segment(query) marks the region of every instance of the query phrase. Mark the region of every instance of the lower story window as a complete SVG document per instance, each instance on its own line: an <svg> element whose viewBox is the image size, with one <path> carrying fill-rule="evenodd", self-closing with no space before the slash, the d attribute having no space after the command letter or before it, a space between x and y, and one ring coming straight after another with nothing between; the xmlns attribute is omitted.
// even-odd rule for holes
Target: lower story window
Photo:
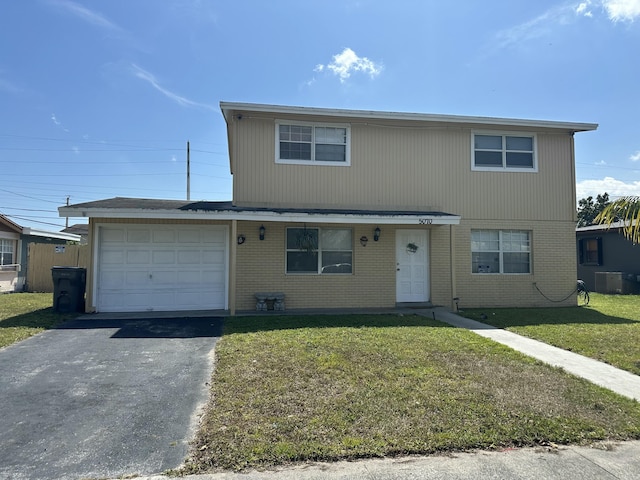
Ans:
<svg viewBox="0 0 640 480"><path fill-rule="evenodd" d="M530 232L514 230L471 230L472 273L527 274L531 272L531 251Z"/></svg>
<svg viewBox="0 0 640 480"><path fill-rule="evenodd" d="M14 248L15 242L14 240L0 239L0 268L4 269L7 268L12 268L14 265Z"/></svg>
<svg viewBox="0 0 640 480"><path fill-rule="evenodd" d="M286 273L327 274L351 274L353 253L351 229L311 228L287 228L286 235Z"/></svg>

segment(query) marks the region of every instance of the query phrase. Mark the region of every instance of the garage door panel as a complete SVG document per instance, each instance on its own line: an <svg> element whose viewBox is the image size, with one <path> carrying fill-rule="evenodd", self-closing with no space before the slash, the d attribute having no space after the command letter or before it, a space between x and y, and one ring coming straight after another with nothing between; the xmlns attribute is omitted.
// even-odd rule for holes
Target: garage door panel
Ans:
<svg viewBox="0 0 640 480"><path fill-rule="evenodd" d="M145 311L215 309L226 308L227 288L227 256L228 231L226 227L201 226L189 227L174 225L152 225L142 228L138 226L114 226L106 225L99 228L98 275L96 289L96 305L99 311Z"/></svg>
<svg viewBox="0 0 640 480"><path fill-rule="evenodd" d="M225 254L224 250L206 250L202 252L202 263L206 265L224 264L224 260Z"/></svg>
<svg viewBox="0 0 640 480"><path fill-rule="evenodd" d="M176 242L176 232L173 230L166 230L168 229L160 230L152 230L152 239L153 243L168 243L172 244Z"/></svg>
<svg viewBox="0 0 640 480"><path fill-rule="evenodd" d="M151 256L151 252L148 250L139 250L130 250L126 251L126 260L127 264L131 265L140 264L145 264L145 265L150 263Z"/></svg>
<svg viewBox="0 0 640 480"><path fill-rule="evenodd" d="M99 277L99 281L102 286L106 289L115 288L122 288L124 281L125 272L121 271L109 271L101 270Z"/></svg>
<svg viewBox="0 0 640 480"><path fill-rule="evenodd" d="M102 258L101 260L103 265L121 265L125 263L125 252L121 251L103 250L102 254Z"/></svg>
<svg viewBox="0 0 640 480"><path fill-rule="evenodd" d="M183 265L187 264L196 265L200 264L201 258L200 251L178 251L177 255L178 264Z"/></svg>
<svg viewBox="0 0 640 480"><path fill-rule="evenodd" d="M133 228L127 229L127 243L149 243L151 239L151 233L150 229L144 228L146 229Z"/></svg>
<svg viewBox="0 0 640 480"><path fill-rule="evenodd" d="M153 251L152 258L152 263L155 265L161 265L176 264L176 254L175 250L162 250L160 251Z"/></svg>
<svg viewBox="0 0 640 480"><path fill-rule="evenodd" d="M172 286L176 284L177 279L176 270L154 270L152 274L152 280L154 287L162 288L168 285Z"/></svg>
<svg viewBox="0 0 640 480"><path fill-rule="evenodd" d="M128 290L132 290L138 289L149 284L150 282L149 273L146 269L144 270L130 270L125 272L124 283L115 288L121 288L125 287Z"/></svg>
<svg viewBox="0 0 640 480"><path fill-rule="evenodd" d="M198 244L202 243L202 234L201 230L197 229L191 229L185 228L187 229L182 229L177 232L177 242L181 244L190 243L194 244Z"/></svg>
<svg viewBox="0 0 640 480"><path fill-rule="evenodd" d="M111 227L107 230L106 228L101 234L101 241L104 245L112 242L119 243L125 241L125 235L126 233L124 228Z"/></svg>

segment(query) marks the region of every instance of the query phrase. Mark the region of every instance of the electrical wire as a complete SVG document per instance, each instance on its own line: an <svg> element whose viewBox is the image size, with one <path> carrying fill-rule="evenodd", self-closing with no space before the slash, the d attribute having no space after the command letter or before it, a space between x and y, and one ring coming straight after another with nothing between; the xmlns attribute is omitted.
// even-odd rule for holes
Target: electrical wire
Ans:
<svg viewBox="0 0 640 480"><path fill-rule="evenodd" d="M578 289L577 287L568 295L565 297L559 300L554 300L550 298L542 292L539 288L535 282L533 285L544 298L549 301L555 303L560 303L565 301L571 297L573 295L577 293Z"/></svg>

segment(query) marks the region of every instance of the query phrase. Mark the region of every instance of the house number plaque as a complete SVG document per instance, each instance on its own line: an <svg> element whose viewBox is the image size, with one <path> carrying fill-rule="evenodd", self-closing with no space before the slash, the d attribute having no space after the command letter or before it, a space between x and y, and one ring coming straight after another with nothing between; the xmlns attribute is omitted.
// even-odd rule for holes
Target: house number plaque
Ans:
<svg viewBox="0 0 640 480"><path fill-rule="evenodd" d="M429 225L433 223L433 219L432 219L420 218L422 219L418 219L419 224L424 225Z"/></svg>

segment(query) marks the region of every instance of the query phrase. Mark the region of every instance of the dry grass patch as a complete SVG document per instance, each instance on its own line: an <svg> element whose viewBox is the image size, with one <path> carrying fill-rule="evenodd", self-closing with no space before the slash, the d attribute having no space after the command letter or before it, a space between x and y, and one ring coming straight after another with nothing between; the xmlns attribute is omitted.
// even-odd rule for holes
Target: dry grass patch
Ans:
<svg viewBox="0 0 640 480"><path fill-rule="evenodd" d="M640 405L535 361L477 335L418 316L375 315L371 316L252 317L231 319L216 349L217 362L212 387L212 398L185 471L190 473L224 469L260 468L296 461L347 459L536 444L582 442L605 439L640 438Z"/></svg>

